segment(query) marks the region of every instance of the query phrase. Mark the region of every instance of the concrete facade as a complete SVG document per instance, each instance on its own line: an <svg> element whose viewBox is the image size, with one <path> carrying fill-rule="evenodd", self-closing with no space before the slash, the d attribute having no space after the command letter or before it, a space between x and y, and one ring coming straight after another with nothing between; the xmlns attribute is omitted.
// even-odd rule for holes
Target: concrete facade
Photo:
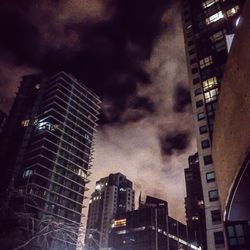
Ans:
<svg viewBox="0 0 250 250"><path fill-rule="evenodd" d="M249 152L250 140L250 70L250 18L249 14L250 10L250 1L248 0L245 4L241 19L233 41L226 67L223 82L218 103L213 138L213 149L212 153L214 161L214 165L222 209L224 212L226 207L228 198L235 181L248 152Z"/></svg>

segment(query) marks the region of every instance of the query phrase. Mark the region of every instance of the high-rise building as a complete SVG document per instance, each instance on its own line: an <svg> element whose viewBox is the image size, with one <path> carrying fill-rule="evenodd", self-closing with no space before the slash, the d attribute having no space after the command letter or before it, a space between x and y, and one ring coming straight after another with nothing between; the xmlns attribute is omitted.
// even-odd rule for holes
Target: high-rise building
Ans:
<svg viewBox="0 0 250 250"><path fill-rule="evenodd" d="M189 164L189 167L185 169L185 173L186 189L187 195L185 199L186 218L189 238L189 241L196 244L205 250L206 248L206 228L205 219L204 202L202 189L200 173L199 161L198 152L193 155L189 156L188 160Z"/></svg>
<svg viewBox="0 0 250 250"><path fill-rule="evenodd" d="M234 33L239 23L241 10L244 0L232 0L228 1L222 0L184 0L182 13L183 21L184 38L185 44L192 103L195 121L200 168L205 210L207 238L207 248L212 250L217 248L226 249L225 233L221 213L220 215L221 207L215 175L211 148L217 99L220 91L224 70Z"/></svg>
<svg viewBox="0 0 250 250"><path fill-rule="evenodd" d="M168 202L153 197L147 196L145 203L140 203L139 209L116 216L112 224L112 228L110 233L109 248L111 250L177 250L181 249L185 250L192 249L199 249L195 245L191 245L188 240L187 226L172 218L168 214Z"/></svg>
<svg viewBox="0 0 250 250"><path fill-rule="evenodd" d="M27 214L32 219L32 223L26 222L26 232L40 230L46 231L49 226L45 222L54 223L58 222L61 227L51 231L51 235L49 249L63 249L62 244L67 243L68 249L75 249L82 213L84 195L91 165L93 138L95 130L100 102L99 97L71 75L61 72L52 76L34 75L24 76L8 119L4 128L0 151L1 173L0 181L1 185L1 192L5 193L1 200L17 213ZM37 224L41 228L30 228ZM70 230L73 235L66 235ZM9 224L7 219L5 226Z"/></svg>
<svg viewBox="0 0 250 250"><path fill-rule="evenodd" d="M95 190L91 196L88 215L85 243L87 250L100 249L107 249L108 245L109 233L111 226L112 221L115 217L117 215L130 211L134 210L134 194L133 185L131 181L127 179L124 175L120 173L115 173L103 178L96 182L96 186Z"/></svg>

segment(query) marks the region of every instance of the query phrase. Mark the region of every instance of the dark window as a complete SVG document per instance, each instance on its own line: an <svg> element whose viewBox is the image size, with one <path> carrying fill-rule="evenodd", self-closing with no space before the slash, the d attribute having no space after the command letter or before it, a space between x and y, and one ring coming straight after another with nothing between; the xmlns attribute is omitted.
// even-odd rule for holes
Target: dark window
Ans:
<svg viewBox="0 0 250 250"><path fill-rule="evenodd" d="M194 80L193 78L193 83L194 85L199 83L200 81L200 79L199 78L195 78Z"/></svg>
<svg viewBox="0 0 250 250"><path fill-rule="evenodd" d="M209 193L209 200L212 201L217 201L219 199L218 190L213 190L209 191L208 195Z"/></svg>
<svg viewBox="0 0 250 250"><path fill-rule="evenodd" d="M203 157L204 161L205 166L206 165L211 164L213 163L212 156L210 155L205 156Z"/></svg>
<svg viewBox="0 0 250 250"><path fill-rule="evenodd" d="M197 108L203 106L203 100L200 100L196 102L196 106Z"/></svg>
<svg viewBox="0 0 250 250"><path fill-rule="evenodd" d="M205 119L205 113L203 112L199 113L197 115L198 120L202 120Z"/></svg>
<svg viewBox="0 0 250 250"><path fill-rule="evenodd" d="M212 212L211 210L211 215L213 223L214 222L221 222L221 211L219 210L213 210Z"/></svg>
<svg viewBox="0 0 250 250"><path fill-rule="evenodd" d="M206 148L210 147L210 143L208 139L204 140L202 140L201 143L201 145L203 149Z"/></svg>
<svg viewBox="0 0 250 250"><path fill-rule="evenodd" d="M207 132L208 130L206 125L199 127L199 130L200 134L203 134Z"/></svg>
<svg viewBox="0 0 250 250"><path fill-rule="evenodd" d="M215 175L214 171L213 171L206 173L206 178L207 182L211 182L215 181Z"/></svg>
<svg viewBox="0 0 250 250"><path fill-rule="evenodd" d="M198 72L198 68L193 68L192 70L192 74L194 74Z"/></svg>
<svg viewBox="0 0 250 250"><path fill-rule="evenodd" d="M188 46L190 46L194 44L193 40L192 40L188 42Z"/></svg>
<svg viewBox="0 0 250 250"><path fill-rule="evenodd" d="M214 238L215 244L224 244L224 237L223 232L219 231L220 232L214 232Z"/></svg>
<svg viewBox="0 0 250 250"><path fill-rule="evenodd" d="M222 40L214 44L215 50L218 52L224 50L226 50L227 46L226 48L226 44L225 40Z"/></svg>
<svg viewBox="0 0 250 250"><path fill-rule="evenodd" d="M246 238L247 234L244 231L244 224L235 224L237 225L232 225L227 227L227 232L229 241L229 245L232 246L236 247L237 246L246 244Z"/></svg>
<svg viewBox="0 0 250 250"><path fill-rule="evenodd" d="M188 30L190 31L187 31L187 38L191 38L193 35L192 31Z"/></svg>
<svg viewBox="0 0 250 250"><path fill-rule="evenodd" d="M211 67L207 67L201 70L201 76L202 80L205 80L211 78L213 75L213 71Z"/></svg>
<svg viewBox="0 0 250 250"><path fill-rule="evenodd" d="M195 96L196 96L202 93L201 88L197 88L196 90L195 88L194 94L195 92Z"/></svg>
<svg viewBox="0 0 250 250"><path fill-rule="evenodd" d="M189 55L191 55L195 53L195 50L193 49L189 51Z"/></svg>
<svg viewBox="0 0 250 250"><path fill-rule="evenodd" d="M190 64L193 64L197 62L197 58L194 58L190 60Z"/></svg>

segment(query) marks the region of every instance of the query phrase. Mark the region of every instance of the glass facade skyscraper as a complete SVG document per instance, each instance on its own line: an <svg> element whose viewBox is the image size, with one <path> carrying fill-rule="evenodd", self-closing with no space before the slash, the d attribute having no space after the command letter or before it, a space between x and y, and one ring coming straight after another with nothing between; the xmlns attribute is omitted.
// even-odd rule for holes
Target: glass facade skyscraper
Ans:
<svg viewBox="0 0 250 250"><path fill-rule="evenodd" d="M0 153L1 163L1 190L8 194L4 199L11 202L16 210L30 215L38 222L51 218L55 221L74 227L75 233L72 237L66 237L66 240L59 237L59 240L65 241L75 249L76 245L78 230L81 221L84 196L90 172L93 147L93 137L97 123L100 106L100 98L72 76L64 72L48 77L41 75L24 76L3 133ZM57 249L51 242L50 249ZM19 198L14 198L13 193L17 193ZM52 237L57 238L56 233Z"/></svg>

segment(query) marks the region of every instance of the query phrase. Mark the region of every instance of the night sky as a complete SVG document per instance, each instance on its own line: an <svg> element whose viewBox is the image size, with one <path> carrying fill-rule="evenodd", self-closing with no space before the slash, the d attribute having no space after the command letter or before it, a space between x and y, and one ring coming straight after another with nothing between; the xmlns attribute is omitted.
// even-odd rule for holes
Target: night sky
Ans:
<svg viewBox="0 0 250 250"><path fill-rule="evenodd" d="M96 136L93 173L91 177L92 181L88 195L92 192L96 181L112 172L121 172L134 182L137 196L141 190L143 195L155 195L160 198L168 200L171 215L184 221L184 201L185 191L183 170L188 164L188 155L194 153L196 149L190 99L188 87L180 12L180 7L178 1L159 0L70 0L53 1L10 0L1 2L0 11L0 108L7 112L10 108L22 76L33 73L55 73L60 70L71 73L101 97L103 102L99 130Z"/></svg>

